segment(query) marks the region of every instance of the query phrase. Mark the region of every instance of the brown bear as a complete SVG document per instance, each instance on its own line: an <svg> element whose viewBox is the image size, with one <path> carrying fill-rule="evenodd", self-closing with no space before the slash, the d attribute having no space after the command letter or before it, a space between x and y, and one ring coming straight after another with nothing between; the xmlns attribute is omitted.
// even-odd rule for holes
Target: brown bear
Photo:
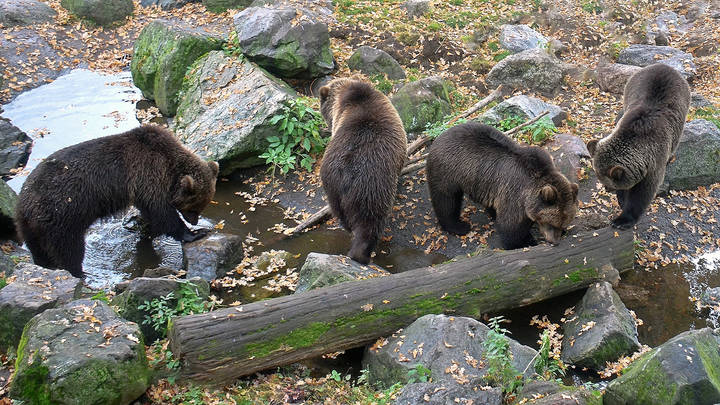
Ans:
<svg viewBox="0 0 720 405"><path fill-rule="evenodd" d="M365 82L353 79L336 79L320 89L321 113L331 129L331 138L323 158L320 171L322 183L331 210L345 229L352 233L352 241L348 256L360 263L367 264L381 234L384 221L394 203L400 173L406 160L407 138L400 117L387 97Z"/></svg>
<svg viewBox="0 0 720 405"><path fill-rule="evenodd" d="M549 154L538 146L521 146L493 127L475 122L469 122L452 127L445 131L431 144L427 159L427 177L432 205L442 228L452 234L465 235L470 229L470 224L460 220L463 195L467 194L470 199L483 206L491 217L496 220L496 229L504 249L513 249L535 245L535 241L530 231L533 223L537 223L540 231L546 240L552 244L557 244L563 231L573 220L577 211L578 185L569 181L556 168Z"/></svg>
<svg viewBox="0 0 720 405"><path fill-rule="evenodd" d="M600 181L608 191L615 191L622 213L611 222L613 226L620 229L627 229L633 226L644 212L656 194L663 181L667 165L673 160L683 129L690 102L690 90L687 81L672 67L658 63L641 69L630 78L624 89L623 104L623 114L612 133L606 138L590 141L587 146L592 157L593 167Z"/></svg>
<svg viewBox="0 0 720 405"><path fill-rule="evenodd" d="M98 219L110 216L134 204L148 224L151 237L165 234L181 241L192 241L204 236L208 230L191 231L178 215L178 210L190 224L197 224L200 212L206 207L214 195L218 166L217 162L205 162L182 146L172 133L158 126L143 126L120 134L94 139L62 149L50 155L30 173L19 194L15 218L17 229L30 250L35 264L48 268L59 268L67 270L76 277L83 277L82 264L85 250L84 235L89 226Z"/></svg>

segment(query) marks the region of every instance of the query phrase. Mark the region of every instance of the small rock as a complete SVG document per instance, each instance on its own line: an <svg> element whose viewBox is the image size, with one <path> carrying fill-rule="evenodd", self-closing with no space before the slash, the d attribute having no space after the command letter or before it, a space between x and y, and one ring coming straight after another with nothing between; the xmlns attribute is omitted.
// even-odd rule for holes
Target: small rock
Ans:
<svg viewBox="0 0 720 405"><path fill-rule="evenodd" d="M720 129L712 122L702 119L697 119L686 123L676 153L676 160L668 165L665 175L665 180L671 190L683 190L694 189L700 186L708 186L720 181Z"/></svg>
<svg viewBox="0 0 720 405"><path fill-rule="evenodd" d="M234 24L240 49L250 59L271 72L283 78L298 78L309 79L330 74L334 68L334 61L330 46L328 26L314 11L300 7L277 6L273 8L257 7L249 7L234 16Z"/></svg>
<svg viewBox="0 0 720 405"><path fill-rule="evenodd" d="M524 95L518 95L505 100L484 113L480 117L480 121L492 125L497 125L498 122L509 117L517 117L525 121L534 118L546 110L550 112L546 115L557 127L562 126L567 117L567 112L563 111L559 106L547 103L537 98Z"/></svg>
<svg viewBox="0 0 720 405"><path fill-rule="evenodd" d="M583 140L576 136L568 134L556 134L551 141L544 146L553 159L554 164L560 172L572 182L578 183L587 177L587 173L591 168L591 157Z"/></svg>
<svg viewBox="0 0 720 405"><path fill-rule="evenodd" d="M200 29L195 29L184 23L171 22L166 20L154 20L144 27L135 43L133 57L130 66L134 84L142 91L144 97L154 100L162 113L167 116L175 115L179 102L178 96L187 70L196 60L209 51L221 49L222 40L209 35Z"/></svg>
<svg viewBox="0 0 720 405"><path fill-rule="evenodd" d="M235 235L213 232L209 236L190 243L183 244L183 249L187 273L186 278L192 278L197 277L209 281L223 277L230 271L234 269L244 256L244 251L242 247L243 238L237 235Z"/></svg>
<svg viewBox="0 0 720 405"><path fill-rule="evenodd" d="M102 26L109 25L124 20L133 13L134 7L132 0L61 0L61 6L66 9L72 14L78 17L83 18Z"/></svg>
<svg viewBox="0 0 720 405"><path fill-rule="evenodd" d="M658 347L644 354L623 371L622 375L607 385L603 399L603 405L646 405L711 404L720 403L720 387L717 382L717 377L720 373L720 337L708 328L704 328L681 333Z"/></svg>
<svg viewBox="0 0 720 405"><path fill-rule="evenodd" d="M70 302L59 308L50 309L35 317L29 322L23 334L18 354L15 373L9 394L11 398L31 404L129 404L143 394L151 383L142 335L136 324L120 319L110 307L102 301L85 299Z"/></svg>
<svg viewBox="0 0 720 405"><path fill-rule="evenodd" d="M612 287L610 283L603 281L591 285L576 309L576 314L565 323L561 357L564 362L597 370L604 369L606 362L616 361L620 356L631 354L640 348L635 321Z"/></svg>
<svg viewBox="0 0 720 405"><path fill-rule="evenodd" d="M489 85L495 87L501 84L516 88L523 88L539 92L546 96L551 97L558 93L563 83L563 78L565 74L565 67L560 61L550 55L543 49L530 49L507 57L496 64L489 72L486 79Z"/></svg>
<svg viewBox="0 0 720 405"><path fill-rule="evenodd" d="M367 46L360 46L351 56L347 61L348 67L352 70L358 70L366 75L371 76L378 74L386 75L388 79L394 80L406 78L404 70L394 58L384 51Z"/></svg>
<svg viewBox="0 0 720 405"><path fill-rule="evenodd" d="M452 89L452 84L439 76L432 76L416 81L408 83L401 87L391 99L392 103L396 109L404 125L406 132L411 133L424 131L429 124L442 121L451 111L450 98L449 93Z"/></svg>
<svg viewBox="0 0 720 405"><path fill-rule="evenodd" d="M152 278L157 278L171 276L175 277L179 276L180 271L175 269L164 267L156 267L158 268L146 269L141 277Z"/></svg>
<svg viewBox="0 0 720 405"><path fill-rule="evenodd" d="M553 381L533 380L524 385L521 391L517 396L517 403L537 405L597 405L601 403L601 392L594 393L583 387L572 387L561 385Z"/></svg>
<svg viewBox="0 0 720 405"><path fill-rule="evenodd" d="M414 383L406 385L401 391L393 403L395 405L415 405L419 404L428 405L478 404L485 405L499 405L503 404L503 397L501 388L495 388L461 385L444 386L446 385L424 382L426 383Z"/></svg>
<svg viewBox="0 0 720 405"><path fill-rule="evenodd" d="M33 140L8 120L0 117L0 176L5 180L9 179L17 169L24 167L30 155L33 144Z"/></svg>
<svg viewBox="0 0 720 405"><path fill-rule="evenodd" d="M295 292L298 293L337 284L342 282L367 279L391 274L385 270L374 265L362 265L344 256L310 252L308 255L300 271L298 282Z"/></svg>
<svg viewBox="0 0 720 405"><path fill-rule="evenodd" d="M617 61L618 63L643 67L656 63L662 63L672 67L678 71L685 78L690 80L696 76L696 66L691 55L678 49L667 46L643 45L635 44L624 49L619 53Z"/></svg>
<svg viewBox="0 0 720 405"><path fill-rule="evenodd" d="M399 6L407 11L408 16L413 17L420 17L424 15L430 11L430 0L407 0Z"/></svg>
<svg viewBox="0 0 720 405"><path fill-rule="evenodd" d="M27 263L21 263L16 266L15 275L17 279L0 290L0 325L4 325L0 329L0 352L4 352L11 347L16 347L19 341L26 323L34 316L46 310L66 303L76 298L80 292L82 285L82 280L71 276L69 272L62 270L51 270Z"/></svg>
<svg viewBox="0 0 720 405"><path fill-rule="evenodd" d="M176 9L190 3L196 3L201 1L199 0L140 0L140 4L145 7L154 6L158 6L165 10Z"/></svg>
<svg viewBox="0 0 720 405"><path fill-rule="evenodd" d="M249 6L252 2L252 0L202 0L203 4L207 10L216 13L221 13L229 9L241 10Z"/></svg>
<svg viewBox="0 0 720 405"><path fill-rule="evenodd" d="M687 21L684 16L680 16L672 11L664 11L656 16L655 19L647 24L646 33L647 43L650 44L667 46L669 41L668 39L673 32L684 34L687 32Z"/></svg>
<svg viewBox="0 0 720 405"><path fill-rule="evenodd" d="M611 64L600 64L597 69L596 79L599 87L603 91L619 95L623 95L625 85L631 76L641 69L641 67L637 66L615 63Z"/></svg>
<svg viewBox="0 0 720 405"><path fill-rule="evenodd" d="M15 211L15 207L17 203L17 195L4 180L0 180L0 234L14 239L15 233L14 217Z"/></svg>
<svg viewBox="0 0 720 405"><path fill-rule="evenodd" d="M544 48L548 43L548 39L541 34L526 25L512 25L507 24L502 25L499 39L500 45L504 48L514 53L516 53L531 49L540 48Z"/></svg>
<svg viewBox="0 0 720 405"><path fill-rule="evenodd" d="M54 18L57 14L53 9L43 2L35 0L3 0L0 4L0 23L6 28L17 26L28 26L39 25L48 22L53 22Z"/></svg>

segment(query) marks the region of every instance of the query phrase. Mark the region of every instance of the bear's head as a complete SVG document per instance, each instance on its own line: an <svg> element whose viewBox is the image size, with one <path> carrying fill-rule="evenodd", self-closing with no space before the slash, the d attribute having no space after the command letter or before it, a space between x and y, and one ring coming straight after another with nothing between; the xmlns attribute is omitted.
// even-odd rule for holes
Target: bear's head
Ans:
<svg viewBox="0 0 720 405"><path fill-rule="evenodd" d="M592 158L592 166L599 180L603 185L607 191L627 190L633 187L638 181L644 177L643 162L641 161L634 162L628 161L628 147L621 145L615 145L619 142L612 142L607 138L600 140L591 140L586 144Z"/></svg>
<svg viewBox="0 0 720 405"><path fill-rule="evenodd" d="M181 214L186 221L193 225L198 223L199 215L210 202L215 193L216 179L219 172L219 167L218 162L202 162L196 165L179 179L179 185L174 194L173 201L173 205Z"/></svg>
<svg viewBox="0 0 720 405"><path fill-rule="evenodd" d="M327 85L320 88L319 92L320 96L320 107L321 113L327 124L332 130L333 121L337 113L336 109L338 97L347 85L354 81L355 79L341 78L331 80Z"/></svg>
<svg viewBox="0 0 720 405"><path fill-rule="evenodd" d="M333 129L333 125L347 109L367 103L368 100L373 100L382 95L370 84L355 76L351 78L341 78L332 80L326 85L320 88L319 92L320 96L320 109L323 117L330 128Z"/></svg>
<svg viewBox="0 0 720 405"><path fill-rule="evenodd" d="M537 223L540 231L546 241L554 245L558 243L563 232L575 218L578 207L578 185L567 180L568 179L557 170L552 173L543 177L537 187L530 190L526 196L525 207L528 218Z"/></svg>

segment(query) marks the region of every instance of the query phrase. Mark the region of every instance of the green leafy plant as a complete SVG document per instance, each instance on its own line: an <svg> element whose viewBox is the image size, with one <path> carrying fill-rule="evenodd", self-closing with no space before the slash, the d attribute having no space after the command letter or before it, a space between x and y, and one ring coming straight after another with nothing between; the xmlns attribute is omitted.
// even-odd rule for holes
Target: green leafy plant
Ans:
<svg viewBox="0 0 720 405"><path fill-rule="evenodd" d="M174 317L207 312L210 307L209 303L199 296L196 285L190 283L183 283L178 290L178 298L173 291L164 296L146 301L137 308L148 313L141 323L145 325L150 325L163 336L166 335L168 322Z"/></svg>
<svg viewBox="0 0 720 405"><path fill-rule="evenodd" d="M431 22L427 27L429 31L436 32L441 30L442 28L441 24L435 21L433 22Z"/></svg>
<svg viewBox="0 0 720 405"><path fill-rule="evenodd" d="M524 128L522 132L528 135L527 138L528 143L541 143L548 139L558 131L551 119L546 116L531 124Z"/></svg>
<svg viewBox="0 0 720 405"><path fill-rule="evenodd" d="M508 50L501 50L503 51L496 52L493 56L493 60L497 62L501 61L502 60L508 56L511 55L512 52Z"/></svg>
<svg viewBox="0 0 720 405"><path fill-rule="evenodd" d="M103 290L101 290L99 291L91 297L91 300L96 300L103 301L107 303L109 303L109 297L108 299L106 292Z"/></svg>
<svg viewBox="0 0 720 405"><path fill-rule="evenodd" d="M602 13L603 9L599 2L595 0L589 0L591 1L586 1L581 4L581 8L585 11L589 13L598 14Z"/></svg>
<svg viewBox="0 0 720 405"><path fill-rule="evenodd" d="M434 139L438 136L445 131L451 127L446 124L450 117L445 117L441 122L429 123L426 127L425 133L429 138ZM467 122L467 119L461 118L452 124L452 126L461 124Z"/></svg>
<svg viewBox="0 0 720 405"><path fill-rule="evenodd" d="M227 41L223 43L222 48L224 54L229 57L240 57L244 56L240 47L239 40L237 34L234 30L229 33Z"/></svg>
<svg viewBox="0 0 720 405"><path fill-rule="evenodd" d="M273 178L278 167L283 175L295 168L299 161L299 166L311 172L315 160L313 156L322 152L327 142L320 134L320 130L324 123L322 116L308 105L309 101L305 98L298 98L288 102L281 112L271 117L269 121L278 131L280 135L268 137L269 146L267 151L258 157L266 159L266 163L271 164Z"/></svg>
<svg viewBox="0 0 720 405"><path fill-rule="evenodd" d="M0 277L0 289L4 288L8 283L5 277Z"/></svg>
<svg viewBox="0 0 720 405"><path fill-rule="evenodd" d="M524 122L524 119L517 115L512 114L505 117L498 122L493 125L499 130L505 132L516 127Z"/></svg>
<svg viewBox="0 0 720 405"><path fill-rule="evenodd" d="M392 90L394 86L393 82L387 78L385 74L377 74L370 77L371 82L373 83L376 89L384 94L389 94Z"/></svg>
<svg viewBox="0 0 720 405"><path fill-rule="evenodd" d="M709 107L699 108L695 110L694 115L695 118L704 119L713 123L720 129L720 108L713 106L707 106Z"/></svg>
<svg viewBox="0 0 720 405"><path fill-rule="evenodd" d="M342 381L342 377L340 373L333 369L331 372L330 377L334 380L338 382Z"/></svg>
<svg viewBox="0 0 720 405"><path fill-rule="evenodd" d="M501 387L506 395L514 394L523 386L523 375L512 365L512 354L510 350L509 341L506 336L510 332L499 325L504 319L501 315L490 319L488 325L490 329L485 340L483 346L488 367L487 373L483 378L489 383Z"/></svg>
<svg viewBox="0 0 720 405"><path fill-rule="evenodd" d="M541 345L534 363L534 368L537 374L546 380L559 379L565 375L565 367L563 363L552 354L552 347L549 330L544 330L541 336Z"/></svg>
<svg viewBox="0 0 720 405"><path fill-rule="evenodd" d="M415 368L409 370L407 375L408 379L407 383L410 384L418 382L428 382L431 376L431 370L427 368L422 364L418 363Z"/></svg>

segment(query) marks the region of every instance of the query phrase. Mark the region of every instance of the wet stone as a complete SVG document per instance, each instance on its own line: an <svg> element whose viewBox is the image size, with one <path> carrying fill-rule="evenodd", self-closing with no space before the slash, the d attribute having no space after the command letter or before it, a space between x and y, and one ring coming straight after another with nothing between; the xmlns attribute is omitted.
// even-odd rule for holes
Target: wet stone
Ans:
<svg viewBox="0 0 720 405"><path fill-rule="evenodd" d="M564 386L552 381L535 380L525 384L517 397L517 403L540 405L598 405L602 403L601 391L592 392L583 387Z"/></svg>
<svg viewBox="0 0 720 405"><path fill-rule="evenodd" d="M37 0L3 0L0 4L0 23L6 28L17 26L24 26L40 24L54 21L54 18L57 13L45 3Z"/></svg>
<svg viewBox="0 0 720 405"><path fill-rule="evenodd" d="M208 281L223 277L230 271L234 269L244 256L244 251L242 245L243 238L237 235L214 232L208 236L193 242L183 244L183 250L187 273L188 278L198 277Z"/></svg>
<svg viewBox="0 0 720 405"><path fill-rule="evenodd" d="M235 9L239 10L243 9L251 4L253 0L201 0L206 9L212 12L219 13L223 12L229 9Z"/></svg>
<svg viewBox="0 0 720 405"><path fill-rule="evenodd" d="M393 80L406 78L404 70L394 58L385 51L367 46L360 46L351 56L347 61L348 67L352 70L358 70L368 76L373 76L378 74L387 76L387 78Z"/></svg>
<svg viewBox="0 0 720 405"><path fill-rule="evenodd" d="M158 6L164 10L174 9L179 8L186 4L193 3L197 3L201 0L140 0L140 4L145 7L154 6Z"/></svg>
<svg viewBox="0 0 720 405"><path fill-rule="evenodd" d="M110 1L102 0L61 0L62 7L68 10L72 14L78 17L86 19L96 24L106 26L124 20L133 13L134 7L132 0L114 0Z"/></svg>
<svg viewBox="0 0 720 405"><path fill-rule="evenodd" d="M362 265L352 260L345 256L337 255L333 255L311 252L308 255L300 271L298 282L295 292L298 293L332 285L348 281L360 280L389 275L390 273L380 267L373 265Z"/></svg>
<svg viewBox="0 0 720 405"><path fill-rule="evenodd" d="M17 195L4 180L0 180L0 235L4 235L10 237L14 236L15 230L14 220L15 208L17 201Z"/></svg>
<svg viewBox="0 0 720 405"><path fill-rule="evenodd" d="M591 157L583 140L579 137L568 134L556 134L553 139L544 145L545 148L552 157L554 164L559 171L572 182L580 183L587 178L587 174L591 169Z"/></svg>
<svg viewBox="0 0 720 405"><path fill-rule="evenodd" d="M20 168L24 167L28 160L32 148L33 142L32 138L16 127L8 120L0 117L0 177L6 180L10 177Z"/></svg>

